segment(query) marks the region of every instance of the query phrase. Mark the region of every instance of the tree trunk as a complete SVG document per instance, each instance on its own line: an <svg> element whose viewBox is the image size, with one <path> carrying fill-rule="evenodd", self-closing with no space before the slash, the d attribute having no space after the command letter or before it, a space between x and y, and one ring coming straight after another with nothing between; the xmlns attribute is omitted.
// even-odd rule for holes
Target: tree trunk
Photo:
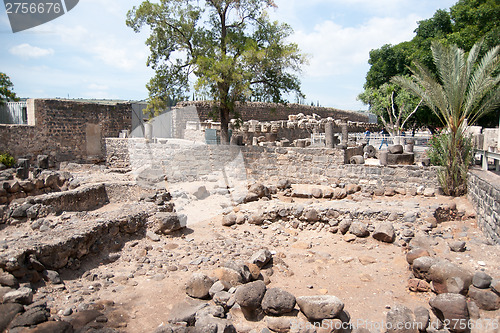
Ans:
<svg viewBox="0 0 500 333"><path fill-rule="evenodd" d="M228 106L223 104L221 104L220 109L220 113L221 129L220 133L221 145L225 145L229 144L230 141L228 127L230 114L230 110Z"/></svg>

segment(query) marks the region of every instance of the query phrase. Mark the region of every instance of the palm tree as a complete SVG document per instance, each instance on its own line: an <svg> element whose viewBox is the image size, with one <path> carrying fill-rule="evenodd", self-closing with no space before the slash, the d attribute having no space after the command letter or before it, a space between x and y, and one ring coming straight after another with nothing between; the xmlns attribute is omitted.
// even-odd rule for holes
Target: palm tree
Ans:
<svg viewBox="0 0 500 333"><path fill-rule="evenodd" d="M432 44L431 48L439 79L437 79L429 69L418 63L414 63L411 77L394 77L392 80L420 97L440 119L447 129L447 133L443 134L440 141L442 156L442 164L445 168L440 172L439 179L444 192L449 195L462 195L466 193L467 173L468 167L471 160L471 150L465 134L467 124L472 124L480 117L500 106L500 77L498 73L500 62L499 53L500 49L499 45L490 50L478 61L479 55L483 43L481 39L473 47L466 58L465 52L455 45L447 46L435 41Z"/></svg>

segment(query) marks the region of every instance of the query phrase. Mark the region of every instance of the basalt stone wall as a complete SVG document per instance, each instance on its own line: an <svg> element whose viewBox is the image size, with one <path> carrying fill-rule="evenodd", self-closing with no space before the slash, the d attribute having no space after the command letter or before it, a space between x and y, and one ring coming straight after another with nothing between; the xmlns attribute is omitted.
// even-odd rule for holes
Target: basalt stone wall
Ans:
<svg viewBox="0 0 500 333"><path fill-rule="evenodd" d="M472 170L469 172L468 187L468 195L476 210L478 223L480 227L488 238L495 243L500 244L500 177L492 173L481 170Z"/></svg>
<svg viewBox="0 0 500 333"><path fill-rule="evenodd" d="M249 146L245 147L200 145L187 145L181 141L173 139L160 140L156 143L147 142L143 139L120 139L110 138L106 140L107 164L109 168L130 168L140 170L149 166L160 170L167 175L168 181L187 181L198 180L214 172L224 170L236 175L246 175L248 179L270 184L280 179L286 178L296 183L313 184L354 183L361 184L367 189L390 187L410 190L421 187L438 189L437 168L433 167L405 166L387 166L389 167L344 164L345 151L341 149L313 148L285 148Z"/></svg>
<svg viewBox="0 0 500 333"><path fill-rule="evenodd" d="M236 111L241 117L243 121L253 120L266 121L274 121L287 120L289 115L295 115L301 113L308 115L316 114L323 118L331 117L335 119L347 120L354 122L363 122L368 123L369 119L368 115L351 111L346 111L333 108L319 107L309 106L296 104L280 105L270 103L250 102L236 106ZM218 112L214 110L213 103L209 102L180 102L177 107L196 106L200 121L204 121L212 119L218 120Z"/></svg>
<svg viewBox="0 0 500 333"><path fill-rule="evenodd" d="M30 100L32 106L28 113L28 125L0 125L0 151L7 151L17 157L26 156L35 157L40 154L46 154L58 161L100 159L104 158L105 154L102 148L106 137L118 137L121 130L131 129L131 117L132 111L130 103L94 103L66 100L42 99Z"/></svg>

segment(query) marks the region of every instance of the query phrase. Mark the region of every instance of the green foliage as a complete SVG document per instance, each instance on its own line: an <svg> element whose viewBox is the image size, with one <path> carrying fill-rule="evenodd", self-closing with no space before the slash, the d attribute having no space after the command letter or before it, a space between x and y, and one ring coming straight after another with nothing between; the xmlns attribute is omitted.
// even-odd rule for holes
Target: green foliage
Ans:
<svg viewBox="0 0 500 333"><path fill-rule="evenodd" d="M8 152L4 152L6 153L0 153L0 163L4 164L6 167L10 168L14 166L16 162L15 158L11 156Z"/></svg>
<svg viewBox="0 0 500 333"><path fill-rule="evenodd" d="M394 84L389 84L385 83L378 88L368 88L362 93L357 98L369 106L372 113L376 114L388 132L393 136L400 135L409 120L418 110L421 104L421 100L413 95Z"/></svg>
<svg viewBox="0 0 500 333"><path fill-rule="evenodd" d="M0 72L0 105L2 105L10 101L17 101L19 100L16 95L13 91L13 85L9 77L5 74Z"/></svg>
<svg viewBox="0 0 500 333"><path fill-rule="evenodd" d="M451 132L443 132L434 136L430 142L430 147L427 153L433 165L442 166L438 173L438 179L444 193L451 196L460 196L467 194L467 183L468 169L472 162L474 154L472 138L465 136L464 133L458 133L456 138Z"/></svg>
<svg viewBox="0 0 500 333"><path fill-rule="evenodd" d="M161 107L166 95L175 98L187 95L192 84L196 90L197 94L214 100L222 123L222 140L227 143L227 128L230 113L234 113L236 102L244 102L249 100L268 101L279 103L286 102L285 96L295 93L303 98L298 77L301 65L307 60L300 53L297 45L285 41L292 33L292 29L286 24L270 21L265 10L276 5L270 0L161 0L158 4L146 0L138 7L134 7L127 15L127 25L138 32L146 25L150 31L150 36L146 42L150 49L150 55L147 64L155 71L155 75L147 85L149 92L150 110Z"/></svg>
<svg viewBox="0 0 500 333"><path fill-rule="evenodd" d="M480 41L474 45L467 57L464 51L456 46L446 46L438 42L433 42L431 48L436 68L439 75L439 81L430 70L421 64L414 62L413 74L411 78L399 76L392 79L392 81L402 86L421 98L446 127L449 134L440 139L438 147L435 151L434 159L441 158L441 165L445 166L444 174L440 178L441 185L447 194L454 195L462 195L466 186L466 170L469 165L467 153L470 149L465 141L465 131L467 127L467 123L472 124L482 116L500 107L500 75L497 71L500 67L500 45L493 48L479 60L479 55L484 42Z"/></svg>
<svg viewBox="0 0 500 333"><path fill-rule="evenodd" d="M379 88L382 84L390 82L391 77L398 75L410 75L409 68L414 61L418 62L434 73L437 71L431 50L431 46L434 41L439 41L447 45L456 45L467 52L471 50L474 44L481 40L485 40L479 54L484 55L489 49L500 44L500 26L497 21L500 16L500 0L460 0L448 10L438 10L432 18L420 21L415 31L416 35L412 40L395 45L385 45L378 49L371 51L369 62L371 66L366 77L365 88ZM439 120L428 107L421 107L413 118L416 127L427 126L432 128L439 126ZM497 117L483 117L479 124L483 126L495 126L499 123Z"/></svg>

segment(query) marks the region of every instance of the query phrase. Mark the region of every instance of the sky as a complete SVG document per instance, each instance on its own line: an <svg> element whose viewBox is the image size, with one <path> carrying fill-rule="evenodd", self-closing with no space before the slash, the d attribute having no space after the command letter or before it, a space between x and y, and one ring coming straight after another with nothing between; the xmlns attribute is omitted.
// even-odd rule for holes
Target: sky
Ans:
<svg viewBox="0 0 500 333"><path fill-rule="evenodd" d="M17 96L25 98L66 98L144 100L148 94L145 86L154 73L146 64L149 51L145 43L148 36L147 30L138 34L125 25L126 14L132 7L140 5L141 0L80 0L78 5L64 15L52 21L25 31L13 33L4 6L0 6L0 71L10 76ZM269 10L271 18L288 23L295 31L289 40L298 44L302 52L308 56L309 64L304 67L301 75L302 89L306 96L306 102L347 110L366 110L367 106L356 100L357 95L362 92L368 67L369 51L385 44L395 44L412 39L418 21L432 17L437 9L449 9L458 0L274 0L279 8Z"/></svg>

